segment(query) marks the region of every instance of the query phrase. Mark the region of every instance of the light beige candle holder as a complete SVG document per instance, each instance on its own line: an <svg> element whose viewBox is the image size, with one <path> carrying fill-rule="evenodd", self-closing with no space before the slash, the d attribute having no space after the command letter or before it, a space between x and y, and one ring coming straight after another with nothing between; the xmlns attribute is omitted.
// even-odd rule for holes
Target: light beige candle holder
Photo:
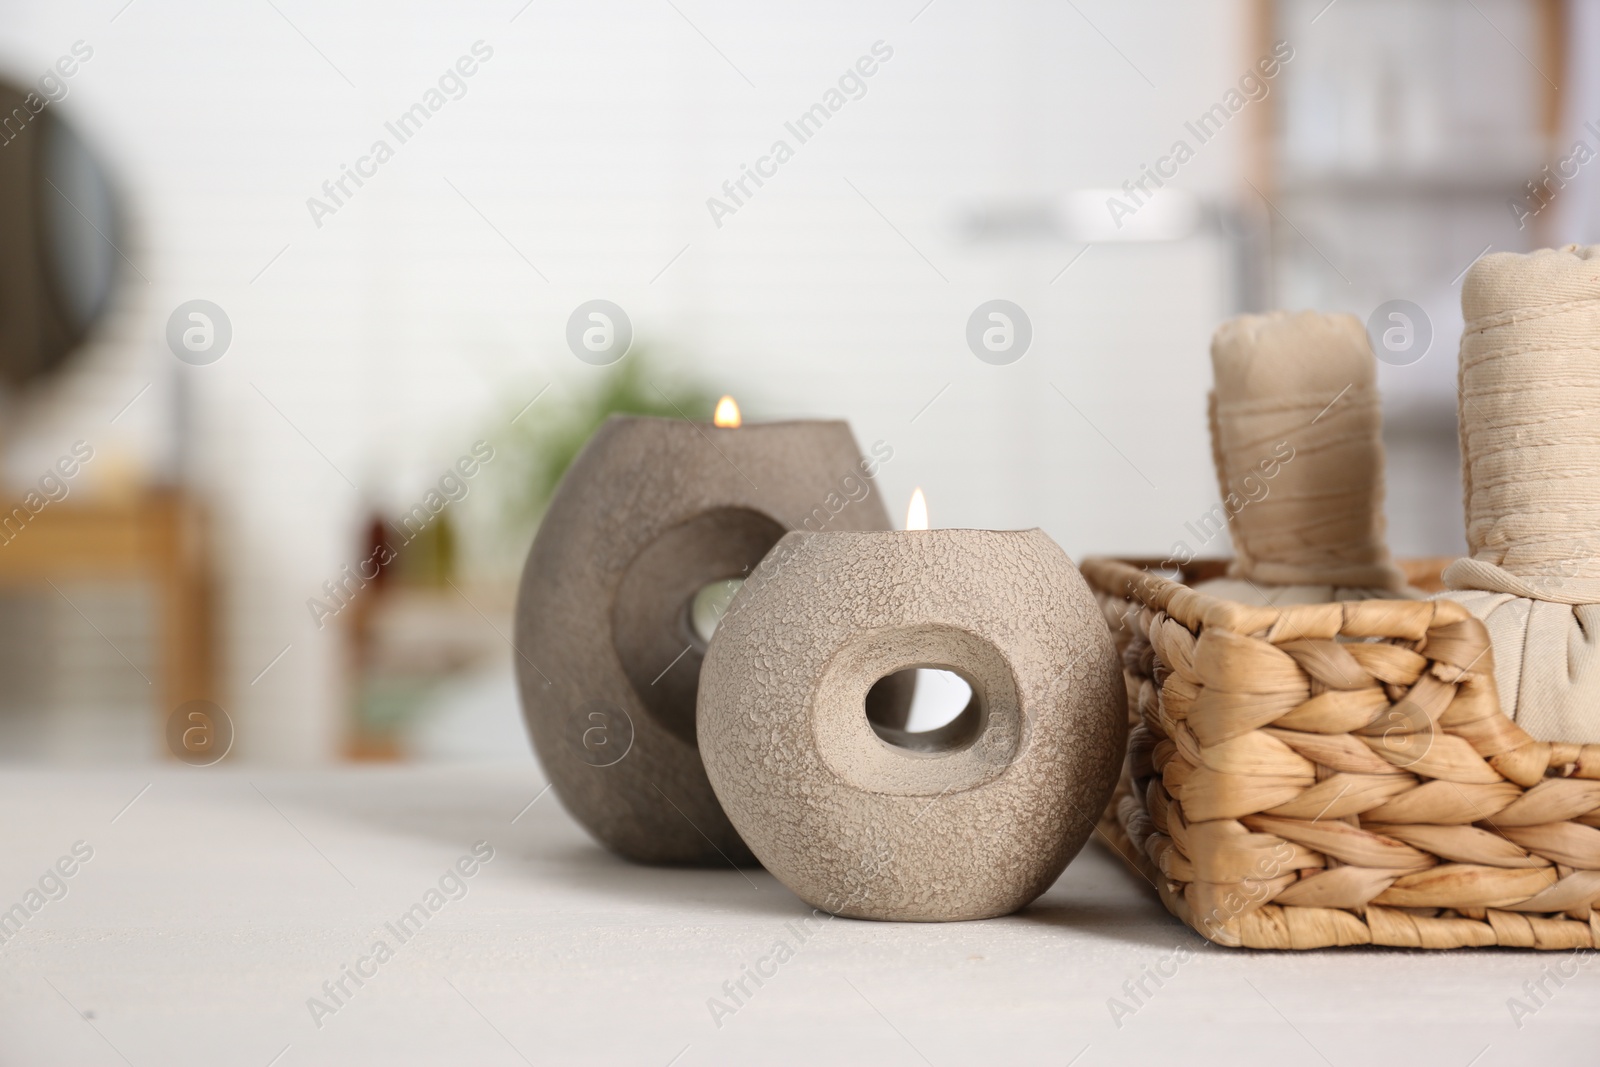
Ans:
<svg viewBox="0 0 1600 1067"><path fill-rule="evenodd" d="M713 642L702 671L698 714L702 756L724 810L756 856L781 881L811 905L847 917L923 921L979 919L1017 911L1049 887L1084 843L1115 784L1126 738L1125 690L1112 638L1086 584L1063 551L1041 531L935 530L899 532L788 534L770 554L771 579L746 584ZM974 699L950 726L913 746L905 731L871 721L866 696L878 680L910 667L941 667L966 678Z"/></svg>

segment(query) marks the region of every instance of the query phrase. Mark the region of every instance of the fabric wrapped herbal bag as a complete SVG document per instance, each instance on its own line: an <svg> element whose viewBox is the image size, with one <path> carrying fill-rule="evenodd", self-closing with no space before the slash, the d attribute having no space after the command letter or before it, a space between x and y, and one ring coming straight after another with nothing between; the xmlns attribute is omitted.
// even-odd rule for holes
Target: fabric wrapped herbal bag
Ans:
<svg viewBox="0 0 1600 1067"><path fill-rule="evenodd" d="M1377 598L1421 598L1391 561L1385 540L1383 451L1374 357L1363 325L1351 315L1280 311L1236 317L1216 330L1211 347L1215 386L1210 402L1212 448L1235 555L1227 576L1195 586L1208 594L1254 605L1288 605Z"/></svg>
<svg viewBox="0 0 1600 1067"><path fill-rule="evenodd" d="M1536 740L1600 743L1600 429L1600 246L1570 246L1527 254L1497 253L1481 257L1467 274L1461 294L1465 324L1459 355L1459 417L1469 558L1456 561L1444 573L1447 594L1483 620L1489 632L1502 709Z"/></svg>

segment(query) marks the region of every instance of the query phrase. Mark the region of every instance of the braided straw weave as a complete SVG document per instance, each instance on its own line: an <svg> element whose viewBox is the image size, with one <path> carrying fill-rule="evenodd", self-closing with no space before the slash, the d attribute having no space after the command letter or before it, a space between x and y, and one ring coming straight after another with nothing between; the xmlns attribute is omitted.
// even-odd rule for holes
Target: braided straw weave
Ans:
<svg viewBox="0 0 1600 1067"><path fill-rule="evenodd" d="M1600 946L1600 759L1600 746L1534 741L1500 711L1487 632L1463 606L1448 600L1366 600L1272 608L1226 602L1122 562L1093 558L1081 564L1122 650L1132 725L1124 774L1105 826L1126 858L1152 879L1169 911L1216 943L1250 948L1305 949L1357 944L1436 948L1498 945L1552 950Z"/></svg>

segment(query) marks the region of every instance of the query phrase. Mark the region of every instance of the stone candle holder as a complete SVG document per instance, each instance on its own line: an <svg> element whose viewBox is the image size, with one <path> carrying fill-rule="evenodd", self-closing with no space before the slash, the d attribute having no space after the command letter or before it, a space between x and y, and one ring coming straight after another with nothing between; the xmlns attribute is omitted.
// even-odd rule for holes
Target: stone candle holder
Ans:
<svg viewBox="0 0 1600 1067"><path fill-rule="evenodd" d="M733 825L767 869L812 906L853 918L924 921L981 919L1015 912L1048 888L1084 843L1110 796L1122 762L1127 726L1125 687L1111 635L1084 580L1062 550L1042 530L1008 532L965 530L789 534L773 549L774 578L741 590L738 613L723 622L702 669L698 711L701 752L712 784ZM874 726L864 704L874 682L909 667L940 667L963 676L974 695L963 714L915 749L901 731Z"/></svg>
<svg viewBox="0 0 1600 1067"><path fill-rule="evenodd" d="M887 515L870 479L877 463L864 460L845 422L770 422L730 429L676 419L612 417L578 455L551 502L524 569L516 615L516 667L525 715L538 757L563 805L603 844L626 858L653 863L751 864L755 861L716 801L696 746L695 701L705 645L690 623L690 603L700 589L718 580L751 577L769 550L793 526L847 530L888 529ZM911 694L905 690L884 695L883 721L903 723Z"/></svg>

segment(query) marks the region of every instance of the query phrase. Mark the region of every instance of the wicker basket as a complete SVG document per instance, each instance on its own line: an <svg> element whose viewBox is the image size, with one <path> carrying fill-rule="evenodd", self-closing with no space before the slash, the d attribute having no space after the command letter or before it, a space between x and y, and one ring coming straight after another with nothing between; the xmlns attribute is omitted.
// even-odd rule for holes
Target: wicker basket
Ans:
<svg viewBox="0 0 1600 1067"><path fill-rule="evenodd" d="M1600 792L1600 746L1536 742L1500 712L1487 632L1456 602L1379 600L1259 609L1210 597L1130 563L1096 558L1082 563L1122 650L1132 724L1124 775L1101 826L1126 859L1152 880L1170 912L1218 944L1261 949L1305 949L1360 944L1430 948L1485 946L1564 949L1600 946ZM1196 581L1221 568L1214 562L1184 569L1184 581Z"/></svg>

